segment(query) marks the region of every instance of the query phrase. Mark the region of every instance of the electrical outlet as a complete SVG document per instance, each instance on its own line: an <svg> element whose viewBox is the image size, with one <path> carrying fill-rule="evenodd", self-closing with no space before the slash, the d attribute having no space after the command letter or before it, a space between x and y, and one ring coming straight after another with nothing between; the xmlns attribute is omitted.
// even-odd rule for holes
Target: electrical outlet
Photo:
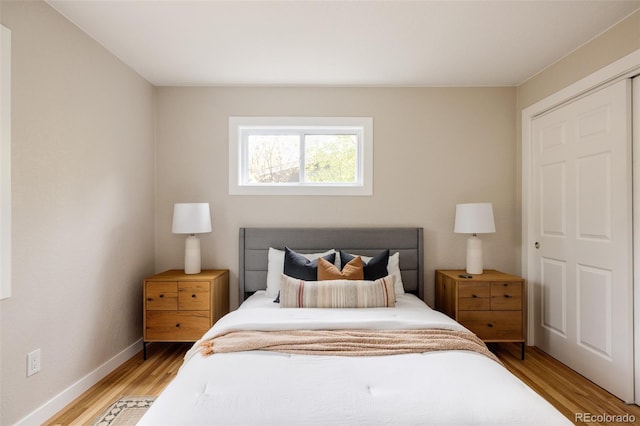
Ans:
<svg viewBox="0 0 640 426"><path fill-rule="evenodd" d="M41 370L41 349L37 349L27 354L27 376L31 376L35 374Z"/></svg>

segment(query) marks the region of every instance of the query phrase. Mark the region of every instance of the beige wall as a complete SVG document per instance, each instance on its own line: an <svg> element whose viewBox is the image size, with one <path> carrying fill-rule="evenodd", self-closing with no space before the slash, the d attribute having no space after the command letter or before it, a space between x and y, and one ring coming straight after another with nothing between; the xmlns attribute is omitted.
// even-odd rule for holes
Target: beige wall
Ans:
<svg viewBox="0 0 640 426"><path fill-rule="evenodd" d="M640 48L640 10L606 32L522 84L517 89L518 120L520 118L522 110L540 100L551 95L613 62L635 51Z"/></svg>
<svg viewBox="0 0 640 426"><path fill-rule="evenodd" d="M238 228L245 226L422 226L425 230L426 299L433 301L433 269L440 267L464 267L467 236L452 233L455 203L481 201L494 202L497 233L482 236L485 246L485 266L518 273L515 251L519 242L519 231L515 225L515 88L185 88L157 88L156 269L182 268L184 236L170 233L173 202L199 201L211 203L213 232L201 236L204 267L230 268L233 306L237 305ZM228 117L233 115L310 116L372 116L374 121L374 195L370 197L269 196L228 196Z"/></svg>
<svg viewBox="0 0 640 426"><path fill-rule="evenodd" d="M0 424L13 424L39 407L141 337L141 279L154 270L153 238L154 120L154 88L68 21L43 2L14 2L2 0L2 23L12 31L13 203L13 273L12 298L1 301L2 403ZM42 372L26 378L26 353L37 348L42 350Z"/></svg>

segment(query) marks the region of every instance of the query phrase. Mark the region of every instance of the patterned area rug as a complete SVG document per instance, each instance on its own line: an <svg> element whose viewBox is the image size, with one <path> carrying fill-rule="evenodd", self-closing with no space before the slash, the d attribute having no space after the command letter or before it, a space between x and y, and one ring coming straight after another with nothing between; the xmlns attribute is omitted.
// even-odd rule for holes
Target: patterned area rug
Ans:
<svg viewBox="0 0 640 426"><path fill-rule="evenodd" d="M154 401L155 397L139 396L126 396L119 399L111 405L94 420L91 426L123 426L136 425Z"/></svg>

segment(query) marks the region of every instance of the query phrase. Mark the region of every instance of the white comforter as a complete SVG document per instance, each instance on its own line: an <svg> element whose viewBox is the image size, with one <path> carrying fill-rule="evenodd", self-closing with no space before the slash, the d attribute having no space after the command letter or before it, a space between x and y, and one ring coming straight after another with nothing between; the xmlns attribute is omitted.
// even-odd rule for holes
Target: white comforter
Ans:
<svg viewBox="0 0 640 426"><path fill-rule="evenodd" d="M221 354L205 357L200 354L196 344L187 355L179 373L151 407L139 424L144 425L419 425L439 424L460 425L468 424L505 425L558 425L571 423L548 403L499 364L483 355L466 351L446 351L386 356L356 357L293 355L260 351ZM228 330L345 329L390 329L441 328L459 330L464 328L446 316L431 309L412 295L400 295L395 308L353 309L282 309L261 291L243 303L242 307L221 319L203 338Z"/></svg>

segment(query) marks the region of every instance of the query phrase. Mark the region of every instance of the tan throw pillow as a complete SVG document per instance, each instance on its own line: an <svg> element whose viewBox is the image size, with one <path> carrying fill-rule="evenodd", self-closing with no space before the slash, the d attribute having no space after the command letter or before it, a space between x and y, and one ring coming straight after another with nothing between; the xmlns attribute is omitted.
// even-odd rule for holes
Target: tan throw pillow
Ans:
<svg viewBox="0 0 640 426"><path fill-rule="evenodd" d="M364 265L360 255L347 263L341 271L332 263L322 258L318 258L317 281L336 280L364 280Z"/></svg>

